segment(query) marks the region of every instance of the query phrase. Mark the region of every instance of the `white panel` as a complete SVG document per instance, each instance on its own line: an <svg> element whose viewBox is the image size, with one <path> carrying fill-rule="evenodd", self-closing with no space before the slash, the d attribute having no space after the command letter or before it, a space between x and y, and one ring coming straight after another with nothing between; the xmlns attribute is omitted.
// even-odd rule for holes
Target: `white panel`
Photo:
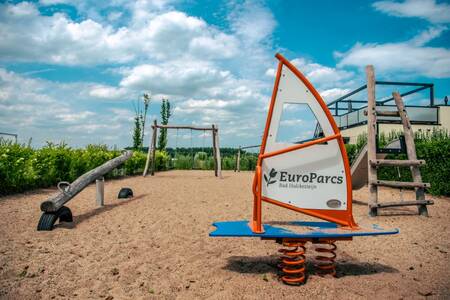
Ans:
<svg viewBox="0 0 450 300"><path fill-rule="evenodd" d="M262 195L275 200L301 208L312 209L345 210L347 206L347 195L346 180L343 161L337 140L332 140L325 144L318 144L305 148L264 159L262 166L263 175L262 184ZM323 129L325 136L334 135L333 129L320 105L300 79L283 64L282 72L266 145L266 153L292 146L294 144L277 143L276 139L284 103L303 103L308 104Z"/></svg>
<svg viewBox="0 0 450 300"><path fill-rule="evenodd" d="M287 67L283 65L277 94L275 102L275 106L272 115L272 119L269 130L266 147L266 152L282 149L292 145L290 144L276 143L276 138L278 131L278 127L282 112L283 105L286 103L304 103L308 104L310 108L315 115L318 121L321 125L326 136L335 134L324 112L314 97L314 96L307 88L301 80Z"/></svg>

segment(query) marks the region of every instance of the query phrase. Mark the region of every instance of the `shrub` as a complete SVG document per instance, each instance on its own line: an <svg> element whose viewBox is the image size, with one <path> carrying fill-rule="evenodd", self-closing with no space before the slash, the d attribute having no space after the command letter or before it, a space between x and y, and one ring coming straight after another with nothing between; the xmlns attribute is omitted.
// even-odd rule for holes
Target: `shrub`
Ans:
<svg viewBox="0 0 450 300"><path fill-rule="evenodd" d="M0 195L8 193L24 191L24 187L29 186L34 187L34 175L31 169L30 162L33 156L33 150L29 147L17 144L0 139Z"/></svg>
<svg viewBox="0 0 450 300"><path fill-rule="evenodd" d="M111 150L105 145L89 145L84 149L75 149L68 147L65 143L55 144L48 142L47 145L40 149L32 149L31 147L6 141L0 139L0 195L20 192L36 188L54 186L61 181L67 181L72 182L81 175L115 157L121 155L121 151L116 149ZM106 179L124 175L131 175L142 172L145 165L146 153L135 150L132 157L128 160L120 167L105 175ZM169 157L167 153L157 151L156 156L156 166L158 170L165 170Z"/></svg>
<svg viewBox="0 0 450 300"><path fill-rule="evenodd" d="M444 129L434 129L433 131L427 132L415 132L415 139L416 151L418 159L423 159L427 162L425 166L420 167L423 182L428 182L432 185L427 191L434 195L441 195L450 196L450 134ZM378 175L379 179L384 180L407 181L412 181L411 172L409 167L398 167L379 167ZM367 139L366 135L357 138L359 142L355 145L346 145L350 162L352 163L358 152L364 145ZM388 135L380 134L379 141L381 148L394 139L398 138L400 132L390 132ZM389 154L385 159L407 159L406 154Z"/></svg>

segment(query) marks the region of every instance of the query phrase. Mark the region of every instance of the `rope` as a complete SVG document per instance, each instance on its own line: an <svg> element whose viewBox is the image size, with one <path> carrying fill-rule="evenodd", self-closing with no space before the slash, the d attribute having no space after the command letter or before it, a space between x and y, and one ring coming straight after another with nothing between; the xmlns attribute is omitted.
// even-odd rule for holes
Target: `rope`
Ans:
<svg viewBox="0 0 450 300"><path fill-rule="evenodd" d="M175 164L176 163L178 159L177 160L178 149L178 145L179 131L177 127L176 132L176 142L174 156L175 163L174 162L173 164L173 168L175 168Z"/></svg>
<svg viewBox="0 0 450 300"><path fill-rule="evenodd" d="M192 129L190 129L190 136L191 152L192 162L191 169L194 169L194 153L193 149L192 134Z"/></svg>
<svg viewBox="0 0 450 300"><path fill-rule="evenodd" d="M202 152L204 152L205 144L205 140L206 132L207 131L203 130L203 141L202 148Z"/></svg>
<svg viewBox="0 0 450 300"><path fill-rule="evenodd" d="M177 128L176 133L176 146L175 148L177 151L178 147L178 137L179 131Z"/></svg>

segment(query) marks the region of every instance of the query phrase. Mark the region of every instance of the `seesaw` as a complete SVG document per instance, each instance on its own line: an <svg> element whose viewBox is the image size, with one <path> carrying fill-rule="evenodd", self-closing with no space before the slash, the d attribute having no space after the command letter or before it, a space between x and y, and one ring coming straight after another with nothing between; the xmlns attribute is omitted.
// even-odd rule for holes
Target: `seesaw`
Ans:
<svg viewBox="0 0 450 300"><path fill-rule="evenodd" d="M46 200L41 203L40 208L42 212L37 228L38 231L52 231L58 218L60 222L73 222L73 218L71 210L67 206L63 206L74 198L79 193L85 189L89 184L95 181L96 183L96 200L98 206L104 206L104 180L103 176L122 164L132 157L133 151L126 151L121 155L108 161L80 176L75 181L71 183L63 181L57 184L59 191ZM118 195L118 199L132 197L134 192L129 188L122 188Z"/></svg>
<svg viewBox="0 0 450 300"><path fill-rule="evenodd" d="M212 223L217 229L210 233L210 237L257 237L263 239L272 239L286 247L279 250L282 255L279 267L284 274L280 279L287 284L304 284L306 267L305 261L306 243L320 244L315 249L318 254L316 268L320 275L335 275L336 240L350 240L358 236L370 236L394 234L399 233L398 229L383 229L376 225L358 226L352 216L352 189L351 172L343 140L334 119L320 95L302 73L280 54L275 54L279 61L278 68L257 164L252 187L254 196L253 215L252 220L219 222ZM294 142L286 142L278 135L283 115L296 110L310 112L322 129L323 136L316 136L312 139ZM275 222L262 224L262 201L325 220L318 222Z"/></svg>

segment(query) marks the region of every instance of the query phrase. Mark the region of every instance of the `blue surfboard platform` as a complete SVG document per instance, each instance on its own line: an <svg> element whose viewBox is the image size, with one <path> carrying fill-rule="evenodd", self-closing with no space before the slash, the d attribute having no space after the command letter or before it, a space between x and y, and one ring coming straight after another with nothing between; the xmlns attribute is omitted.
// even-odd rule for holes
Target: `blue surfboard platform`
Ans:
<svg viewBox="0 0 450 300"><path fill-rule="evenodd" d="M329 239L350 238L358 236L372 236L396 234L400 232L397 228L393 229L384 229L375 224L370 225L365 228L360 227L358 230L341 229L337 224L329 222L309 222L303 221L281 222L274 222L270 224L263 224L264 232L260 234L252 232L249 226L249 221L243 220L241 221L236 221L216 222L211 224L217 228L208 235L212 237L257 237L267 239L289 238L306 239L310 239L325 238Z"/></svg>

